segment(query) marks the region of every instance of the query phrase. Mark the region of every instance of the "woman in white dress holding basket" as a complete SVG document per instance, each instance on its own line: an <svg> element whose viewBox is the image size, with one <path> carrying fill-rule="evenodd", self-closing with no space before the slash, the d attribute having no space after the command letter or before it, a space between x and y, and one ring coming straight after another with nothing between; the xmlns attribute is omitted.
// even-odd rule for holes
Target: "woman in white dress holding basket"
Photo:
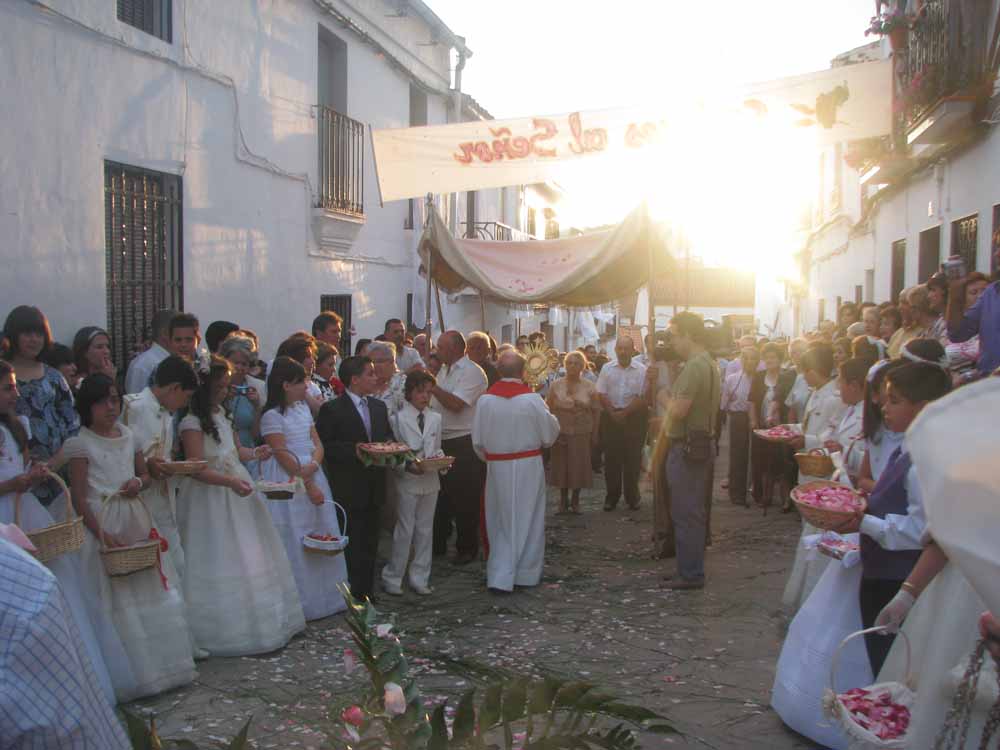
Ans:
<svg viewBox="0 0 1000 750"><path fill-rule="evenodd" d="M802 357L802 366L805 379L813 391L807 402L801 426L801 435L789 442L792 448L810 450L821 448L840 422L846 407L840 397L837 381L832 376L834 361L832 348L827 344L814 344ZM814 551L803 549L802 540L806 536L821 533L819 529L803 520L803 530L796 548L794 563L785 588L782 603L793 612L797 611L809 595L827 566L829 559L815 555ZM802 484L828 478L805 475L800 471L798 481Z"/></svg>
<svg viewBox="0 0 1000 750"><path fill-rule="evenodd" d="M822 709L822 698L834 653L844 638L861 629L862 620L858 597L861 579L860 552L854 551L846 554L842 560L832 560L825 556L819 558L824 570L817 583L791 622L778 662L772 693L772 706L788 727L833 750L846 750L850 741L837 723L825 720ZM841 453L849 485L862 466L865 448L862 432L861 411L868 365L866 361L855 358L841 363L838 379L840 396L846 408L835 430L827 438L823 446L831 453ZM860 639L848 642L840 658L835 687L840 691L871 684L873 677L864 644ZM846 539L857 544L859 539L855 533ZM821 555L817 549L812 554Z"/></svg>
<svg viewBox="0 0 1000 750"><path fill-rule="evenodd" d="M48 476L44 463L29 468L27 460L30 431L28 419L15 413L18 394L13 367L0 359L0 523L15 523L27 533L53 526L54 521L49 512L30 491L33 484ZM82 639L81 648L89 657L102 690L111 705L116 703L115 687L129 689L133 683L127 655L110 618L98 607L87 608L80 571L80 551L64 552L44 563L56 577ZM55 500L61 505L69 499L59 495Z"/></svg>
<svg viewBox="0 0 1000 750"><path fill-rule="evenodd" d="M336 509L326 477L321 468L324 452L316 432L309 407L306 402L306 372L302 365L288 357L277 357L272 364L267 381L268 396L261 419L261 435L273 454L260 464L262 480L277 483L295 482L294 496L289 500L270 499L268 505L272 519L284 544L306 620L319 619L347 609L337 584L346 583L347 572L343 554L333 555L305 550L302 538L308 534L339 536L341 532Z"/></svg>
<svg viewBox="0 0 1000 750"><path fill-rule="evenodd" d="M103 552L109 547L118 561L127 556L133 560L139 553L138 543L147 543L146 551L163 548L140 494L150 483L144 459L127 427L117 423L120 410L120 396L112 380L104 374L88 375L78 390L76 405L83 425L78 435L64 443L64 454L69 461L70 486L76 511L82 515L88 531L80 554L89 607L103 607L113 621L127 653L135 683L131 691L117 691L120 702L151 695L191 682L197 676L192 656L192 639L185 616L185 606L169 556L153 553L150 567L140 566L128 575L107 575ZM127 553L113 549L131 547ZM118 570L128 570L127 560Z"/></svg>
<svg viewBox="0 0 1000 750"><path fill-rule="evenodd" d="M201 381L190 402L189 413L181 420L179 428L184 457L190 461L207 461L206 469L180 480L177 501L178 526L188 561L185 591L188 620L197 645L214 655L233 656L265 653L282 647L306 625L286 552L266 506L241 461L270 458L271 453L267 445L255 449L240 447L233 427L221 406L229 396L231 371L228 361L213 355L208 372L200 374Z"/></svg>

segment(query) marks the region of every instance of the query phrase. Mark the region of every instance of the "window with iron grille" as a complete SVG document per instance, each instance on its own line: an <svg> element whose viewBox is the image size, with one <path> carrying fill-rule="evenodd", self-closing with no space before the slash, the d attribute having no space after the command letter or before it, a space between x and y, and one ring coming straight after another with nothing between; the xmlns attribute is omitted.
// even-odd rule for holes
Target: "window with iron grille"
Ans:
<svg viewBox="0 0 1000 750"><path fill-rule="evenodd" d="M159 38L168 43L172 43L172 0L117 0L117 16L118 20Z"/></svg>
<svg viewBox="0 0 1000 750"><path fill-rule="evenodd" d="M965 261L966 267L969 272L976 270L977 264L978 220L978 215L971 215L952 222L951 255L960 257Z"/></svg>
<svg viewBox="0 0 1000 750"><path fill-rule="evenodd" d="M919 238L918 283L925 283L940 267L940 226L920 232Z"/></svg>
<svg viewBox="0 0 1000 750"><path fill-rule="evenodd" d="M111 338L113 360L119 368L124 367L150 336L150 325L153 315L160 309L183 310L182 217L181 177L105 161L105 192L107 328Z"/></svg>
<svg viewBox="0 0 1000 750"><path fill-rule="evenodd" d="M904 288L905 282L906 244L906 239L900 239L892 243L891 272L891 300L894 304L898 304L900 294Z"/></svg>
<svg viewBox="0 0 1000 750"><path fill-rule="evenodd" d="M321 312L330 311L334 312L342 318L342 337L339 349L342 357L353 355L351 338L352 312L352 294L334 294L332 295L321 295L320 302Z"/></svg>

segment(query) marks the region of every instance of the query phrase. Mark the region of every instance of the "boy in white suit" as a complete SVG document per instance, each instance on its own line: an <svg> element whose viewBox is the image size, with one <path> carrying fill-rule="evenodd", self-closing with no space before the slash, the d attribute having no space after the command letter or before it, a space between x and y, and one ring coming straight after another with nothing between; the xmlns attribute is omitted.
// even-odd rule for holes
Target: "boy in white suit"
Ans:
<svg viewBox="0 0 1000 750"><path fill-rule="evenodd" d="M393 433L399 441L407 444L418 460L406 466L397 479L396 485L399 498L399 503L390 561L381 572L384 592L393 595L401 595L403 575L406 571L412 542L413 558L409 566L408 580L412 590L421 595L429 595L433 591L428 585L431 564L434 516L440 484L438 470L425 471L418 461L441 456L441 414L428 408L436 381L433 375L423 370L414 370L407 375L404 387L406 402L401 410L390 418Z"/></svg>

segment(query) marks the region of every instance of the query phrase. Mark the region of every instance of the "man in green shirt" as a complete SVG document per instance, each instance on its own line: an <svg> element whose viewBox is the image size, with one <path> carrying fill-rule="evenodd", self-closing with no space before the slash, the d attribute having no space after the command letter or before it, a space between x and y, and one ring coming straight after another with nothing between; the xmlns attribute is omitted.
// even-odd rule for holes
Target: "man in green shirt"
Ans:
<svg viewBox="0 0 1000 750"><path fill-rule="evenodd" d="M665 431L671 442L665 465L665 477L669 492L676 545L677 575L668 578L667 589L699 589L705 587L704 548L706 536L707 512L705 500L710 489L715 451L715 428L720 402L720 378L717 365L705 346L706 332L702 316L692 312L682 312L673 317L670 324L671 345L686 363L674 383L667 409L668 424Z"/></svg>

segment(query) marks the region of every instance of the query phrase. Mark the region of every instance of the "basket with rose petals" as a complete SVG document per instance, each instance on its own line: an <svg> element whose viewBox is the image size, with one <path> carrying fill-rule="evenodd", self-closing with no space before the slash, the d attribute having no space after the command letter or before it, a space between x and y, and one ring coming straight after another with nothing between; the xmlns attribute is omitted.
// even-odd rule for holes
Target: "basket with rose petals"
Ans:
<svg viewBox="0 0 1000 750"><path fill-rule="evenodd" d="M831 481L820 480L799 485L791 491L791 497L803 519L820 529L829 530L836 530L855 516L859 511L863 513L867 506L865 499L853 489Z"/></svg>
<svg viewBox="0 0 1000 750"><path fill-rule="evenodd" d="M898 631L904 643L907 679L905 683L893 682L880 683L864 688L854 688L839 694L835 692L835 676L840 653L846 643L852 639L869 633L886 631L884 627L875 627L852 633L845 638L835 652L831 663L830 684L823 696L823 709L827 716L838 720L848 738L851 748L857 750L872 748L889 748L900 749L908 747L909 741L907 734L911 719L911 710L914 703L914 693L910 686L910 644L905 631Z"/></svg>
<svg viewBox="0 0 1000 750"><path fill-rule="evenodd" d="M345 509L338 503L334 502L335 509L343 516L343 526L340 535L333 534L329 529L315 529L302 536L302 543L305 552L323 554L334 556L341 554L348 547L349 539L347 532L347 518Z"/></svg>
<svg viewBox="0 0 1000 750"><path fill-rule="evenodd" d="M763 428L754 430L755 434L766 441L784 443L802 435L801 428L795 424L788 424L784 425L778 425L772 428L764 429Z"/></svg>

